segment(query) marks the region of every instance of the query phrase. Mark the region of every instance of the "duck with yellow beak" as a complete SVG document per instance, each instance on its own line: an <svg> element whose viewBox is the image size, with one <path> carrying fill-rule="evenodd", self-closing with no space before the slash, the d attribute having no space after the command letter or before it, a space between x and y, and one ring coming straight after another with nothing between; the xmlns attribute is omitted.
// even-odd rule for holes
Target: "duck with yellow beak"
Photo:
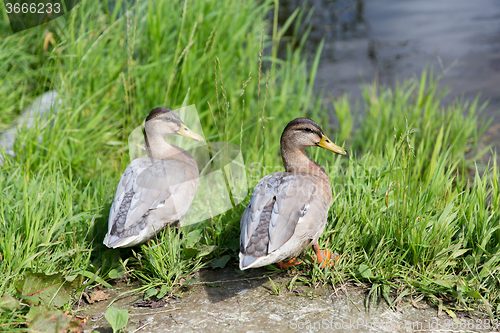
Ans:
<svg viewBox="0 0 500 333"><path fill-rule="evenodd" d="M188 152L181 148L166 142L165 136L177 134L198 141L204 141L202 136L191 131L182 121L177 113L167 108L156 108L151 111L146 119L144 136L148 157L138 158L130 163L121 177L109 215L108 230L103 243L110 248L128 247L140 244L150 239L158 232L170 224L182 219L189 209L194 198L199 182L199 171L196 161Z"/></svg>
<svg viewBox="0 0 500 333"><path fill-rule="evenodd" d="M269 175L260 180L253 192L249 203L241 218L240 255L240 269L254 268L276 263L281 268L290 266L299 263L295 258L310 245L315 252L316 261L324 267L333 264L338 255L333 255L327 250L320 251L317 242L325 227L329 209L332 203L332 188L328 177L324 169L306 155L305 148L312 146L319 146L337 154L348 155L345 150L332 142L324 133L318 124L309 118L297 118L288 123L281 136L281 151L285 172L278 172Z"/></svg>

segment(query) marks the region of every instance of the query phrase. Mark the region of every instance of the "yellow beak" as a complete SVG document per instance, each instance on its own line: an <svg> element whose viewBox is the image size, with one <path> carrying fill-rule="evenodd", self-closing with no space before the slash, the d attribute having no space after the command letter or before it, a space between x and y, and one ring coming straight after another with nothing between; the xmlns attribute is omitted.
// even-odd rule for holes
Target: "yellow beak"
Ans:
<svg viewBox="0 0 500 333"><path fill-rule="evenodd" d="M192 131L184 124L182 124L180 128L176 133L187 138L198 141L205 141L203 137L200 135Z"/></svg>
<svg viewBox="0 0 500 333"><path fill-rule="evenodd" d="M347 155L347 152L341 147L332 142L327 136L323 134L321 139L319 143L317 143L318 146L326 149L335 153L342 155Z"/></svg>

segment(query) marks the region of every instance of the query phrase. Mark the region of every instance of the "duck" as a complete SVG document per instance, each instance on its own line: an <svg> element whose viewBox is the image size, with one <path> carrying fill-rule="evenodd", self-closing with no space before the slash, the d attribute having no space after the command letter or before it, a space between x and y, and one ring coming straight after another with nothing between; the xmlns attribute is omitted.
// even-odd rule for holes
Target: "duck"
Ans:
<svg viewBox="0 0 500 333"><path fill-rule="evenodd" d="M282 133L280 142L282 158L285 172L278 172L267 175L258 182L253 191L250 201L243 214L240 223L241 232L240 241L239 266L241 270L275 264L280 268L294 266L301 263L295 258L311 245L315 253L315 261L324 267L331 266L338 257L327 250L320 250L318 240L325 227L329 209L332 203L332 189L328 176L323 167L308 157L305 151L306 147L317 146L341 155L348 155L347 151L330 140L316 122L308 118L297 118L289 122Z"/></svg>
<svg viewBox="0 0 500 333"><path fill-rule="evenodd" d="M108 224L108 230L103 242L108 248L118 248L129 247L144 243L165 227L179 221L188 211L196 193L199 183L199 170L195 159L185 150L166 141L165 136L177 134L196 141L205 141L202 136L190 130L184 123L176 112L168 108L159 107L151 110L145 120L144 127L144 136L145 146L148 157L137 158L128 165L121 178L109 213Z"/></svg>

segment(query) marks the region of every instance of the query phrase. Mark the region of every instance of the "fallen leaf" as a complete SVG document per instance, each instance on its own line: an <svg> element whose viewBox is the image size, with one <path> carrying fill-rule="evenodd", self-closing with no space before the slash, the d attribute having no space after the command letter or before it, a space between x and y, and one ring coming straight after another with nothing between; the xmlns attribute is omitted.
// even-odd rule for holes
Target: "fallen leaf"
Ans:
<svg viewBox="0 0 500 333"><path fill-rule="evenodd" d="M94 292L88 294L84 293L85 301L86 299L87 303L92 304L96 302L98 302L106 300L109 298L109 295L105 293L105 292L101 290L96 290L98 291Z"/></svg>
<svg viewBox="0 0 500 333"><path fill-rule="evenodd" d="M71 317L59 310L53 310L49 311L41 311L35 314L33 318L30 322L28 326L30 332L39 333L63 333L70 332L79 333L83 331L82 323L78 320Z"/></svg>
<svg viewBox="0 0 500 333"><path fill-rule="evenodd" d="M24 300L31 305L36 305L40 304L47 306L61 307L71 301L71 294L73 290L77 289L82 279L77 278L70 282L63 278L62 274L55 274L47 275L43 273L33 273L28 271L24 273L24 278L19 281L16 286L16 289L19 294L24 296Z"/></svg>
<svg viewBox="0 0 500 333"><path fill-rule="evenodd" d="M88 316L77 315L76 314L73 318L79 322L80 322L82 326L86 324L87 323L89 318Z"/></svg>

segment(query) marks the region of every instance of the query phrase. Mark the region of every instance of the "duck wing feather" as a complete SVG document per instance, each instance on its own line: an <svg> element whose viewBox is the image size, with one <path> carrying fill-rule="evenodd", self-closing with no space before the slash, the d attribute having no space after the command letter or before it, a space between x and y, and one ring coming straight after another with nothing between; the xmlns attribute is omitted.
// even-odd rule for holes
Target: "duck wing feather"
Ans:
<svg viewBox="0 0 500 333"><path fill-rule="evenodd" d="M119 233L126 229L143 216L151 209L155 209L172 195L171 187L190 180L187 174L185 164L176 160L156 160L152 162L147 158L141 158L135 160L127 167L120 180L110 212L108 224L108 232L113 233L117 232Z"/></svg>
<svg viewBox="0 0 500 333"><path fill-rule="evenodd" d="M281 172L266 176L258 183L253 192L250 202L241 219L241 252L257 257L265 256L279 248L291 238L302 218L306 213L317 189L314 177L309 175Z"/></svg>

